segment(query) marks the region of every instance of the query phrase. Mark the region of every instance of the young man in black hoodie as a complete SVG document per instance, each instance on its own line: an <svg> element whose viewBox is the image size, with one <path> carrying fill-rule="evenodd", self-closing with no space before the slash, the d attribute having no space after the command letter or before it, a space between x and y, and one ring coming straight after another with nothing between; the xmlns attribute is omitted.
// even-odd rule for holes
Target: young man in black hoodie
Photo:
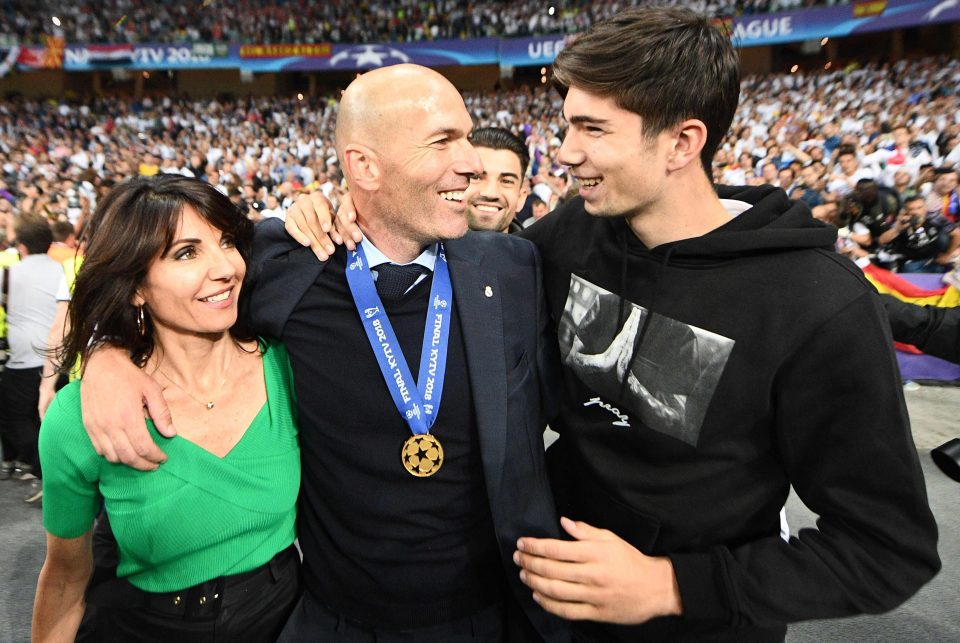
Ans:
<svg viewBox="0 0 960 643"><path fill-rule="evenodd" d="M558 325L565 385L562 413L551 425L561 436L548 453L555 492L570 541L521 538L515 559L536 600L549 611L577 622L577 636L586 641L783 641L787 622L887 611L907 599L939 570L936 523L929 509L882 305L858 269L832 250L836 232L815 222L806 206L774 188L713 188L709 163L733 116L739 93L739 60L728 38L703 19L680 8L627 10L581 35L558 56L553 69L570 127L559 156L580 182L580 197L525 233L542 251L549 308ZM804 503L819 515L818 528L803 530L787 542L780 537L778 514L792 485Z"/></svg>

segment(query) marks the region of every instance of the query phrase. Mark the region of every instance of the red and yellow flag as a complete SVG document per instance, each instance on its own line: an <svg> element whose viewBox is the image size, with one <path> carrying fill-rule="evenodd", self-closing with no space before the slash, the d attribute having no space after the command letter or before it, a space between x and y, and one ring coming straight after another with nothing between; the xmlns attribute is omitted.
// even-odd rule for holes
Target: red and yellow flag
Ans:
<svg viewBox="0 0 960 643"><path fill-rule="evenodd" d="M935 289L923 289L897 274L871 264L864 268L864 273L867 279L876 287L879 292L891 295L903 301L918 305L933 305L943 307L954 307L960 304L960 290L950 286L945 286Z"/></svg>

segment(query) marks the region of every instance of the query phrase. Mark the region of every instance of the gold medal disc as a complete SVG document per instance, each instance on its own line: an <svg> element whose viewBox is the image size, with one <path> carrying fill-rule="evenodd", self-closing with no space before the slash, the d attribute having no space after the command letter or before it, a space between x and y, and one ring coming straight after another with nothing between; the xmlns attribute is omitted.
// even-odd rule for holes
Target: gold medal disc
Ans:
<svg viewBox="0 0 960 643"><path fill-rule="evenodd" d="M409 473L417 477L426 477L431 476L441 469L444 457L443 449L438 439L430 434L411 435L404 443L401 452L401 460L404 467Z"/></svg>

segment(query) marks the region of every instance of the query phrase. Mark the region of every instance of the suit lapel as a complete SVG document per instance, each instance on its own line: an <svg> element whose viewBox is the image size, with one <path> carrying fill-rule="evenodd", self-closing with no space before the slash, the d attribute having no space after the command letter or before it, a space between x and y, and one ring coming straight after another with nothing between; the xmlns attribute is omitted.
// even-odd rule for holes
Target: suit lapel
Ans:
<svg viewBox="0 0 960 643"><path fill-rule="evenodd" d="M464 342L471 390L473 396L486 483L492 506L497 506L495 500L499 496L506 448L506 368L504 350L502 305L496 271L484 263L482 250L471 240L469 232L466 237L445 243L456 305Z"/></svg>

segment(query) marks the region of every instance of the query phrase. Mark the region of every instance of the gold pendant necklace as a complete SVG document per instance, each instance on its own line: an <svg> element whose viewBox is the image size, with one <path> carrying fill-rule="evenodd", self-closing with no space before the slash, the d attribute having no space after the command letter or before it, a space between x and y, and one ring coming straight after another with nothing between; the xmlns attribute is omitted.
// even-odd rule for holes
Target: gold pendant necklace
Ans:
<svg viewBox="0 0 960 643"><path fill-rule="evenodd" d="M224 376L220 383L215 391L214 399L206 402L201 400L196 397L167 374L157 365L157 370L170 382L196 402L202 405L208 410L212 410L215 406L215 400L219 395L228 377L230 364L232 363L233 351L230 352L227 364L224 370Z"/></svg>

